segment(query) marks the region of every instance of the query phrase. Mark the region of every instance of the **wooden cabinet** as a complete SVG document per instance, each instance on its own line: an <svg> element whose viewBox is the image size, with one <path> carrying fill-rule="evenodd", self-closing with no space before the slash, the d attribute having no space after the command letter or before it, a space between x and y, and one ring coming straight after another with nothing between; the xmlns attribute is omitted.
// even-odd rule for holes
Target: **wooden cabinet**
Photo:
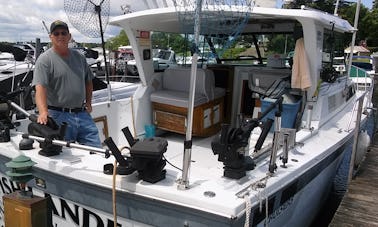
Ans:
<svg viewBox="0 0 378 227"><path fill-rule="evenodd" d="M223 108L224 102L222 97L195 107L193 114L193 123L192 134L195 136L208 136L212 135L216 133L220 130L221 123L223 123ZM153 103L153 113L154 123L157 128L182 134L186 133L187 120L188 108L174 106L160 103Z"/></svg>

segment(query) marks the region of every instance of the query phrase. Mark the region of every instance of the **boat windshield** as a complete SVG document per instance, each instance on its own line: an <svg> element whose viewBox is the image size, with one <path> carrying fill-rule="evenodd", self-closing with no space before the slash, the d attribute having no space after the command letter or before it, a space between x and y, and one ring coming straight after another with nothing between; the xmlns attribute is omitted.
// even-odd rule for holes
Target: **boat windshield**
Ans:
<svg viewBox="0 0 378 227"><path fill-rule="evenodd" d="M198 52L199 58L198 62L201 64L208 64L251 65L264 66L271 65L280 68L290 67L290 59L292 58L295 45L294 34L284 33L248 34L241 35L231 42L226 37L222 42L211 37L200 36L197 50L194 49L194 39L192 35L179 35L174 38L173 34L169 34L172 49L176 54L180 64L191 64L191 57L194 52ZM161 50L159 51L153 51L154 57L165 59L170 57L170 50ZM153 37L151 42L154 42Z"/></svg>

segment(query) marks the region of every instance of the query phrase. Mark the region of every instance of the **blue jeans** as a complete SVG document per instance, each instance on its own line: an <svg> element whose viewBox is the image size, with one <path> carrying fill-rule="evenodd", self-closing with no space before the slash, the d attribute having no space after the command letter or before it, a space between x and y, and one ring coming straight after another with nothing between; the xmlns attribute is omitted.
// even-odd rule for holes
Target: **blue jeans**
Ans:
<svg viewBox="0 0 378 227"><path fill-rule="evenodd" d="M66 122L67 126L64 139L67 141L75 141L81 144L89 146L98 147L102 147L98 132L97 126L95 124L92 118L88 112L84 111L76 113L72 113L59 111L49 109L48 111L50 116L60 125L64 122Z"/></svg>

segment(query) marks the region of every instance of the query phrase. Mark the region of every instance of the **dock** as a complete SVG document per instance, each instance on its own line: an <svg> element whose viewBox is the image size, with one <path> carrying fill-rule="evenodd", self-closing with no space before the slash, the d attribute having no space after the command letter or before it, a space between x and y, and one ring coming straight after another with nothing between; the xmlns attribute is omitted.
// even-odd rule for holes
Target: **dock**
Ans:
<svg viewBox="0 0 378 227"><path fill-rule="evenodd" d="M367 227L374 226L378 226L378 204L376 201L378 197L378 136L376 132L369 150L366 155L365 159L362 163L354 179L352 179L348 187L348 189L341 202L329 226L332 227L346 226L351 227L358 227L362 226Z"/></svg>

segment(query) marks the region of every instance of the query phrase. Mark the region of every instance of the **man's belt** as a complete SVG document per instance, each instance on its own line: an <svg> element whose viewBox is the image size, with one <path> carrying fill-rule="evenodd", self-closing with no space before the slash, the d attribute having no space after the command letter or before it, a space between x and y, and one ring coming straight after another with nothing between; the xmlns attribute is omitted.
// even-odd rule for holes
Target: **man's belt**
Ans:
<svg viewBox="0 0 378 227"><path fill-rule="evenodd" d="M57 111L66 112L73 113L77 113L82 112L86 110L85 107L73 108L66 108L60 107L50 106L49 104L48 109L49 109Z"/></svg>

